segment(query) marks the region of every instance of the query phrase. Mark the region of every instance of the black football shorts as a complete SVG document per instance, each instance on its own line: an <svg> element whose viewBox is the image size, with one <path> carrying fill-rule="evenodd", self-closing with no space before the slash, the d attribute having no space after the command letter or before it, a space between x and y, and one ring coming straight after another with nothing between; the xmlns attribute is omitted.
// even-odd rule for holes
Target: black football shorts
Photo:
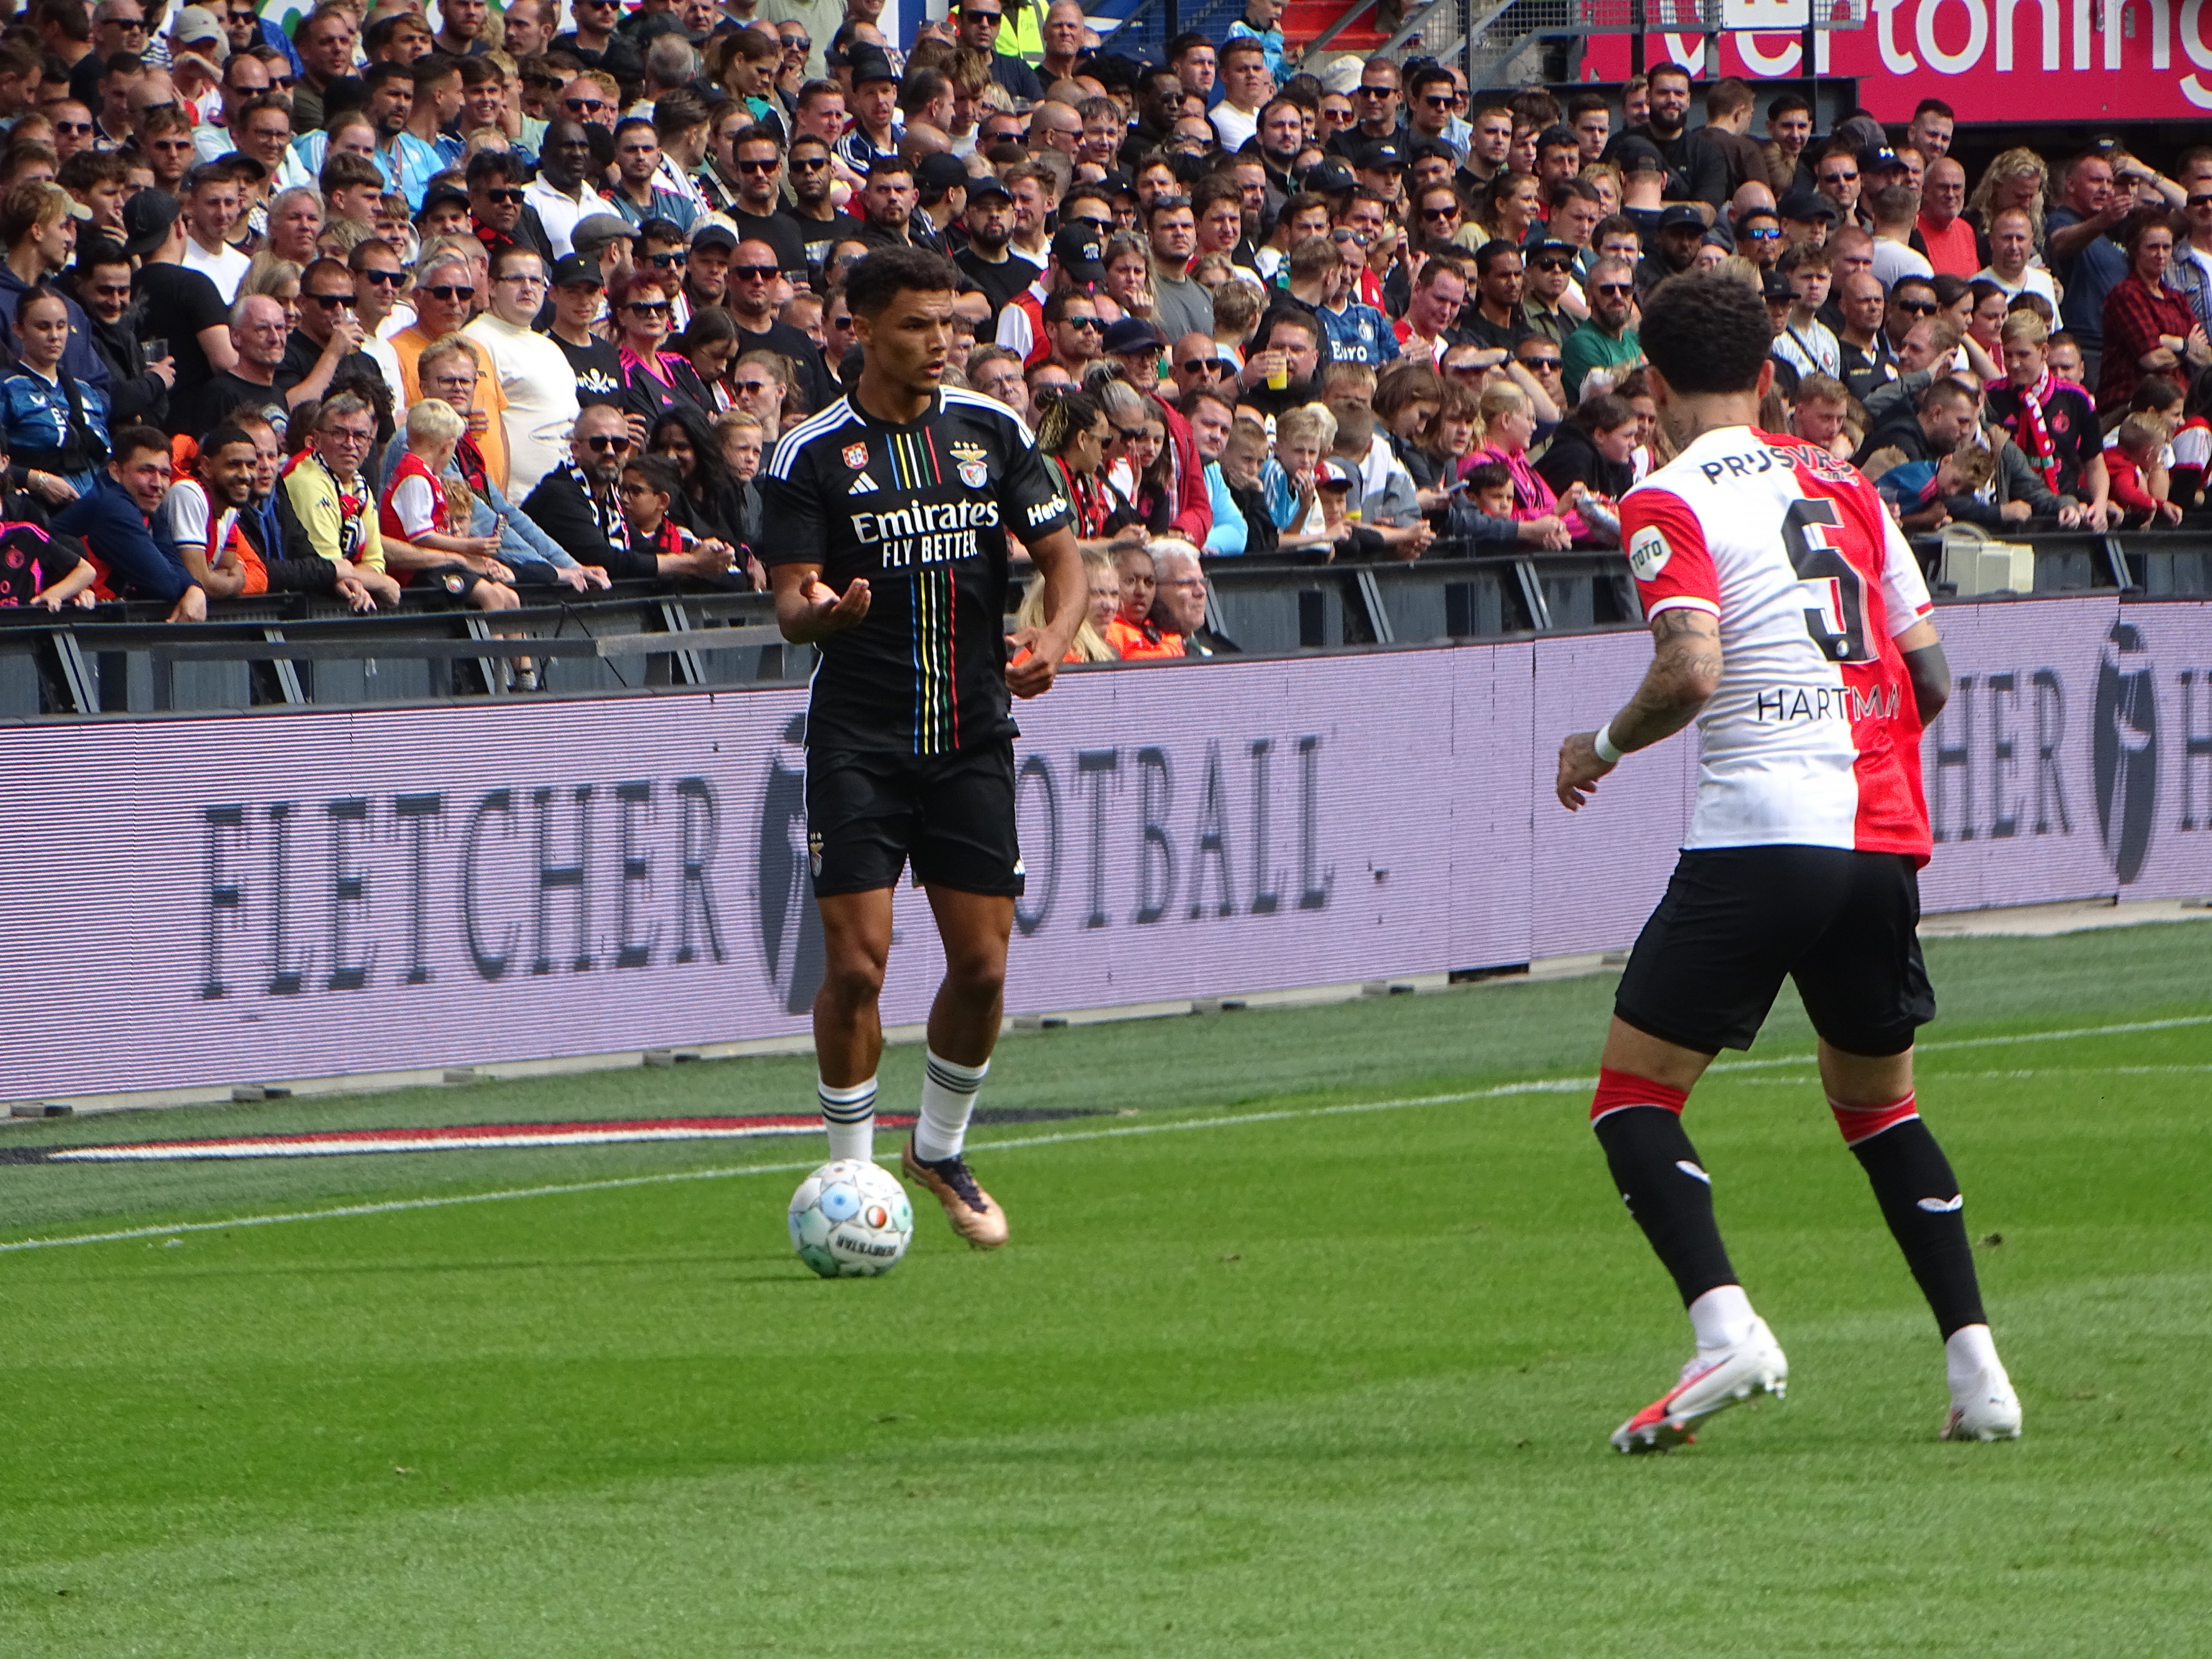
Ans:
<svg viewBox="0 0 2212 1659"><path fill-rule="evenodd" d="M1887 1056L1911 1048L1917 1028L1935 1018L1935 1002L1917 936L1919 907L1916 865L1910 856L1798 845L1684 851L1661 902L1640 933L1616 994L1615 1013L1624 1022L1653 1036L1701 1053L1749 1048L1786 975L1795 981L1814 1030L1832 1047L1861 1056Z"/></svg>
<svg viewBox="0 0 2212 1659"><path fill-rule="evenodd" d="M832 896L896 886L910 858L917 883L989 896L1020 896L1024 884L1016 823L1016 772L1011 740L946 755L931 756L810 749L805 781L810 870L816 895Z"/></svg>

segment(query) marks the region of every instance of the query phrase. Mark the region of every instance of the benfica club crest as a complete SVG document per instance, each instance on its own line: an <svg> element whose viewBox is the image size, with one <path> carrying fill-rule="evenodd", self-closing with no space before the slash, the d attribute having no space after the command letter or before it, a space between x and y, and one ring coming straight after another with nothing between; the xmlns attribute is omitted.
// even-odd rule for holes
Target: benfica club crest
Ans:
<svg viewBox="0 0 2212 1659"><path fill-rule="evenodd" d="M868 459L868 450L865 444L856 443L846 447L842 453L842 462L849 468L858 470L865 467Z"/></svg>
<svg viewBox="0 0 2212 1659"><path fill-rule="evenodd" d="M988 482L988 463L981 459L960 462L957 469L959 478L965 486L972 489L983 489Z"/></svg>

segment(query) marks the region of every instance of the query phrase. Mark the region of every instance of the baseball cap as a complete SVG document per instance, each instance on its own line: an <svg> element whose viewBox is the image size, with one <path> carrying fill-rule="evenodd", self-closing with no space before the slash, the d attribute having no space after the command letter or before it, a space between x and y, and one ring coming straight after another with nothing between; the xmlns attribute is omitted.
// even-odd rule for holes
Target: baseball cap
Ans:
<svg viewBox="0 0 2212 1659"><path fill-rule="evenodd" d="M1357 180L1350 168L1340 161L1332 157L1324 159L1309 170L1302 181L1304 190L1318 194L1327 195L1352 191L1357 186Z"/></svg>
<svg viewBox="0 0 2212 1659"><path fill-rule="evenodd" d="M1526 244L1522 250L1524 260L1531 264L1540 258L1564 258L1571 264L1581 251L1572 244L1556 239L1547 239Z"/></svg>
<svg viewBox="0 0 2212 1659"><path fill-rule="evenodd" d="M970 206L989 196L1010 199L1010 192L994 171L969 178L967 185L968 200Z"/></svg>
<svg viewBox="0 0 2212 1659"><path fill-rule="evenodd" d="M563 288L586 285L605 286L597 260L572 253L558 259L555 264L550 279L550 287Z"/></svg>
<svg viewBox="0 0 2212 1659"><path fill-rule="evenodd" d="M939 200L952 189L968 187L969 175L963 161L946 152L926 156L915 169L917 188L930 199Z"/></svg>
<svg viewBox="0 0 2212 1659"><path fill-rule="evenodd" d="M1644 139L1631 137L1620 140L1613 152L1613 158L1626 174L1644 172L1665 173L1668 169L1665 159L1654 145Z"/></svg>
<svg viewBox="0 0 2212 1659"><path fill-rule="evenodd" d="M1886 145L1870 145L1861 149L1857 155L1858 167L1863 176L1890 172L1910 171L1894 149Z"/></svg>
<svg viewBox="0 0 2212 1659"><path fill-rule="evenodd" d="M1054 235L1052 246L1052 257L1072 281L1096 283L1104 281L1106 274L1102 262L1102 246L1096 234L1084 225L1063 226Z"/></svg>
<svg viewBox="0 0 2212 1659"><path fill-rule="evenodd" d="M863 42L854 46L848 55L852 84L856 88L869 82L888 81L899 83L902 78L884 50L871 42Z"/></svg>
<svg viewBox="0 0 2212 1659"><path fill-rule="evenodd" d="M1826 195L1813 188L1802 186L1788 191L1778 202L1777 210L1782 219L1801 222L1825 222L1833 223L1838 216L1834 203Z"/></svg>
<svg viewBox="0 0 2212 1659"><path fill-rule="evenodd" d="M1679 203L1663 209L1656 228L1661 233L1682 227L1694 227L1703 233L1707 228L1705 220L1693 207Z"/></svg>
<svg viewBox="0 0 2212 1659"><path fill-rule="evenodd" d="M1794 303L1795 295L1789 280L1777 272L1769 270L1762 276L1762 292L1764 300L1768 303Z"/></svg>
<svg viewBox="0 0 2212 1659"><path fill-rule="evenodd" d="M1408 151L1409 161L1417 162L1423 160L1439 159L1449 161L1456 166L1460 160L1460 153L1440 139L1422 137L1413 143Z"/></svg>
<svg viewBox="0 0 2212 1659"><path fill-rule="evenodd" d="M726 224L708 221L701 222L694 230L689 246L695 250L705 247L718 247L726 250L734 250L738 240L733 230Z"/></svg>
<svg viewBox="0 0 2212 1659"><path fill-rule="evenodd" d="M1123 355L1163 346L1168 343L1161 331L1152 323L1141 318L1126 316L1108 325L1104 332L1102 349L1107 355Z"/></svg>
<svg viewBox="0 0 2212 1659"><path fill-rule="evenodd" d="M124 205L122 216L125 234L123 245L125 252L135 257L151 252L166 240L181 210L177 199L158 190L143 189L135 192Z"/></svg>
<svg viewBox="0 0 2212 1659"><path fill-rule="evenodd" d="M195 4L184 7L178 14L171 30L171 39L176 50L185 50L193 43L208 42L214 47L213 52L199 54L211 56L219 63L228 58L228 45L226 34L214 11L204 6Z"/></svg>
<svg viewBox="0 0 2212 1659"><path fill-rule="evenodd" d="M449 185L434 186L426 191L421 209L416 216L417 222L440 206L458 205L465 212L469 208L469 198L466 191Z"/></svg>
<svg viewBox="0 0 2212 1659"><path fill-rule="evenodd" d="M1369 141L1359 151L1354 161L1355 169L1372 171L1396 171L1404 165L1404 149L1394 139L1385 138Z"/></svg>
<svg viewBox="0 0 2212 1659"><path fill-rule="evenodd" d="M1349 490L1357 487L1359 482L1358 471L1348 462L1335 456L1324 459L1315 469L1315 482L1317 489L1326 490Z"/></svg>

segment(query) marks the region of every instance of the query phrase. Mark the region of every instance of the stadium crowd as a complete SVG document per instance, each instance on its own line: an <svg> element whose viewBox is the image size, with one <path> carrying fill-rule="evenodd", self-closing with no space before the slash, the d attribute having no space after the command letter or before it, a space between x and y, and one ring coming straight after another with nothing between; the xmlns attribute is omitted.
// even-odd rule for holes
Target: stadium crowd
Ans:
<svg viewBox="0 0 2212 1659"><path fill-rule="evenodd" d="M843 273L875 247L912 244L951 259L963 324L945 375L1022 415L1067 483L1092 587L1075 655L1099 661L1209 651L1204 562L1213 558L1415 559L1429 552L1615 547L1618 497L1665 454L1638 341L1641 301L1669 274L1717 264L1764 292L1778 370L1765 421L1860 462L1907 526L2171 523L2201 501L2212 443L2212 148L2188 150L2166 177L2111 141L2068 157L2007 149L1973 176L1951 155L1951 112L1929 98L1901 132L1858 114L1820 138L1807 100L1659 65L1624 93L1471 90L1453 66L1337 55L1304 64L1265 0L1218 39L1186 33L1147 63L1099 44L1074 1L963 0L902 51L879 27L883 0L337 0L280 30L244 0L167 12L161 0L33 0L0 32L0 429L6 445L0 576L6 605L152 599L192 620L215 600L284 590L335 595L365 612L416 592L493 612L621 580L763 586L757 471L780 434L836 398L857 364Z"/></svg>

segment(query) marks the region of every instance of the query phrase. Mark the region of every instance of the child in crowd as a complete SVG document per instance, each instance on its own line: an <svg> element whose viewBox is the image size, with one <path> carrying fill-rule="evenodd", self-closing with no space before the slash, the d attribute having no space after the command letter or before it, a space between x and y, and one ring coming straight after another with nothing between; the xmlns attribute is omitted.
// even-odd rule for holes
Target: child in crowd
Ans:
<svg viewBox="0 0 2212 1659"><path fill-rule="evenodd" d="M2179 523L2183 510L2166 497L2167 473L2157 465L2160 451L2166 447L2168 428L2157 416L2139 413L2129 416L2118 428L2105 457L2110 481L2110 499L2135 523L2144 526Z"/></svg>
<svg viewBox="0 0 2212 1659"><path fill-rule="evenodd" d="M1222 476L1247 526L1246 556L1262 556L1278 551L1279 532L1273 520L1263 480L1269 461L1267 437L1264 427L1249 418L1239 418L1234 422L1219 459Z"/></svg>
<svg viewBox="0 0 2212 1659"><path fill-rule="evenodd" d="M1995 477L1996 463L1993 451L1971 438L1935 461L1907 461L1902 451L1888 447L1870 454L1863 471L1900 521L1942 505L1951 498L1975 495ZM1933 527L1941 527L1940 517Z"/></svg>
<svg viewBox="0 0 2212 1659"><path fill-rule="evenodd" d="M1124 661L1182 656L1184 653L1181 637L1164 635L1151 617L1157 590L1157 575L1152 554L1142 546L1125 545L1115 550L1115 562L1120 588L1117 612L1108 624L1104 642Z"/></svg>
<svg viewBox="0 0 2212 1659"><path fill-rule="evenodd" d="M403 586L423 574L479 610L495 611L518 607L512 570L497 559L498 538L465 533L469 517L456 517L452 481L443 477L465 428L465 418L441 398L424 398L410 406L406 426L406 448L394 466L380 501L379 529L385 544L387 564ZM465 508L473 514L472 496Z"/></svg>
<svg viewBox="0 0 2212 1659"><path fill-rule="evenodd" d="M669 514L671 507L682 491L681 480L674 463L662 456L645 455L630 459L624 466L619 486L622 506L633 550L660 555L690 552L699 539Z"/></svg>

